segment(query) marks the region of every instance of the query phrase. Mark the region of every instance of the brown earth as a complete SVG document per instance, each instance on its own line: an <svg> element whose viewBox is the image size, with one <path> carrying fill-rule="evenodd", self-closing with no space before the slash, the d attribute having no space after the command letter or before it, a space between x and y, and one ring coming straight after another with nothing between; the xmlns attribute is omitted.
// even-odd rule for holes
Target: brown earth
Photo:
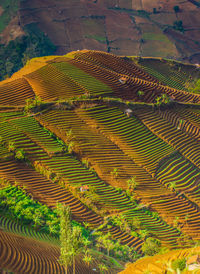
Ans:
<svg viewBox="0 0 200 274"><path fill-rule="evenodd" d="M14 40L18 37L25 35L25 33L19 23L18 17L17 16L13 18L4 30L0 35L0 40L2 44L8 44L9 41ZM0 13L1 15L1 10Z"/></svg>
<svg viewBox="0 0 200 274"><path fill-rule="evenodd" d="M57 46L57 50L56 54L64 54L73 50L89 49L105 51L120 55L157 56L198 63L200 62L200 18L199 16L200 8L195 1L179 0L93 0L27 0L20 2L19 17L20 23L22 27L33 22L37 23L39 27L52 41ZM2 34L2 42L6 43L18 36L24 34L14 18ZM174 21L182 21L183 31L176 30L174 26ZM175 13L174 6L179 6L179 12ZM143 31L149 26L151 30ZM144 36L144 32L150 33ZM2 12L0 7L0 13Z"/></svg>
<svg viewBox="0 0 200 274"><path fill-rule="evenodd" d="M2 7L0 5L0 17L2 15L3 11L4 11Z"/></svg>

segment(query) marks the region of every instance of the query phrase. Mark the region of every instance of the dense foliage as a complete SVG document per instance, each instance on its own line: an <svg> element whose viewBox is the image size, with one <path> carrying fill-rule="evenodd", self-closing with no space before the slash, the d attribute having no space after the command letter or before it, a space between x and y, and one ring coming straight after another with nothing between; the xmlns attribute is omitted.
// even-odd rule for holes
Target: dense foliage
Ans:
<svg viewBox="0 0 200 274"><path fill-rule="evenodd" d="M57 214L57 211L49 209L47 206L35 201L31 197L26 195L25 191L18 187L13 186L9 186L0 190L0 211L4 216L7 215L12 218L18 220L21 224L26 225L31 225L36 229L48 233L53 234L58 236L60 229L60 220ZM72 226L80 226L83 235L86 239L89 235L89 231L82 227L77 222L72 220Z"/></svg>
<svg viewBox="0 0 200 274"><path fill-rule="evenodd" d="M9 42L9 44L7 45L0 44L0 80L10 76L24 66L27 61L32 58L37 57L54 54L56 47L45 34L39 29L35 23L31 23L33 24L26 25L24 29L26 35L18 38Z"/></svg>

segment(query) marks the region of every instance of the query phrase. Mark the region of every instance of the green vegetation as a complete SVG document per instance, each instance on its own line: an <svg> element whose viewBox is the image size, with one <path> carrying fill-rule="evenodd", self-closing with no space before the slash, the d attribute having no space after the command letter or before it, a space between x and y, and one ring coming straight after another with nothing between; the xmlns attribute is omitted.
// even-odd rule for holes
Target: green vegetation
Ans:
<svg viewBox="0 0 200 274"><path fill-rule="evenodd" d="M23 225L31 225L35 229L42 232L57 236L59 235L60 227L57 209L53 210L49 209L46 205L44 205L39 202L35 201L32 197L27 195L25 191L19 187L15 186L9 186L4 188L0 189L0 209L1 215L7 216L10 218L16 219ZM89 238L89 232L84 227L80 226L77 222L72 220L72 225L80 227L81 230L84 237Z"/></svg>
<svg viewBox="0 0 200 274"><path fill-rule="evenodd" d="M151 238L147 238L145 242L142 247L142 251L143 251L145 255L152 256L160 252L161 248L161 242L157 239L153 238L149 237Z"/></svg>
<svg viewBox="0 0 200 274"><path fill-rule="evenodd" d="M183 22L180 20L178 21L174 21L173 26L174 29L180 31L180 32L184 32L185 30L183 26Z"/></svg>
<svg viewBox="0 0 200 274"><path fill-rule="evenodd" d="M173 261L172 262L172 269L177 271L180 270L178 271L183 271L186 267L186 259L184 258L180 258L182 259L177 259Z"/></svg>
<svg viewBox="0 0 200 274"><path fill-rule="evenodd" d="M43 105L43 103L40 97L39 96L35 96L35 98L33 99L28 99L26 100L26 104L24 108L24 112L27 113L35 110L37 111L39 110L37 109Z"/></svg>
<svg viewBox="0 0 200 274"><path fill-rule="evenodd" d="M194 82L190 82L190 81L185 83L185 85L188 91L196 94L200 94L200 79L199 79Z"/></svg>
<svg viewBox="0 0 200 274"><path fill-rule="evenodd" d="M88 38L97 40L97 41L102 43L106 43L106 37L104 37L96 35L85 35L85 38Z"/></svg>
<svg viewBox="0 0 200 274"><path fill-rule="evenodd" d="M46 35L42 32L39 29L35 23L31 23L33 24L26 25L24 30L26 35L18 38L9 42L9 44L7 45L0 44L0 81L10 76L15 72L22 68L29 59L33 58L47 55L51 55L55 52L56 48Z"/></svg>
<svg viewBox="0 0 200 274"><path fill-rule="evenodd" d="M161 94L161 96L156 97L156 106L159 106L168 104L172 101L171 100L169 96L165 94Z"/></svg>
<svg viewBox="0 0 200 274"><path fill-rule="evenodd" d="M180 9L178 5L177 5L173 7L175 13L181 12L180 11Z"/></svg>
<svg viewBox="0 0 200 274"><path fill-rule="evenodd" d="M21 161L25 161L26 157L25 158L25 153L23 149L18 149L17 151L16 149L15 158L15 159Z"/></svg>
<svg viewBox="0 0 200 274"><path fill-rule="evenodd" d="M71 222L71 213L69 207L65 207L64 205L59 205L58 210L60 217L60 234L61 250L61 254L59 260L61 264L65 267L66 273L67 274L68 272L68 268L73 262L73 274L75 274L75 258L80 254L83 249L83 241L82 234L80 228L76 227L72 227Z"/></svg>

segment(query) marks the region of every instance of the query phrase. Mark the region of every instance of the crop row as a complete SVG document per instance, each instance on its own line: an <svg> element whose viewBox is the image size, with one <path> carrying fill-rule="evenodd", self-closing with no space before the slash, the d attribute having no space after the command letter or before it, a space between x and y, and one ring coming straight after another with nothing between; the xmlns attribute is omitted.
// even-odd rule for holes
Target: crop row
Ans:
<svg viewBox="0 0 200 274"><path fill-rule="evenodd" d="M142 166L151 173L153 174L159 161L165 156L172 153L174 151L173 148L168 145L163 141L156 136L149 130L134 116L128 118L123 112L116 108L108 108L104 106L97 106L97 107L85 109L80 109L80 113L86 114L97 122L99 127L101 124L103 127L103 135L106 131L108 137L113 139L116 144L140 166Z"/></svg>
<svg viewBox="0 0 200 274"><path fill-rule="evenodd" d="M139 64L144 70L157 79L164 84L165 84L173 88L181 90L186 90L184 85L188 77L186 73L182 71L181 72L172 64L170 64L170 61L168 61L157 59L144 58L139 60Z"/></svg>
<svg viewBox="0 0 200 274"><path fill-rule="evenodd" d="M83 86L86 91L86 93L93 95L101 95L105 94L108 96L111 92L112 94L112 89L101 81L100 81L94 77L73 65L68 61L64 62L62 62L56 59L51 64L51 66L56 68L59 72L70 77L80 85Z"/></svg>
<svg viewBox="0 0 200 274"><path fill-rule="evenodd" d="M26 80L22 78L21 78L5 83L1 83L0 86L0 105L7 105L11 106L16 105L16 106L25 104L26 99L30 98L34 98L35 95L32 89L32 88Z"/></svg>
<svg viewBox="0 0 200 274"><path fill-rule="evenodd" d="M42 241L52 243L57 245L59 244L59 240L57 238L50 236L45 233L44 233L34 230L29 226L25 226L18 223L7 217L1 216L0 217L0 225L1 229L7 232L11 232L22 236L31 238Z"/></svg>
<svg viewBox="0 0 200 274"><path fill-rule="evenodd" d="M174 126L188 135L194 138L195 139L199 140L200 126L200 118L198 115L198 109L194 107L187 108L182 106L178 106L175 110L171 109L170 110L160 111L159 114L162 118L170 122Z"/></svg>
<svg viewBox="0 0 200 274"><path fill-rule="evenodd" d="M149 222L153 228L153 232L163 243L167 243L169 245L174 245L174 240L172 242L172 239L167 237L166 236L169 230L174 235L174 239L178 237L179 237L180 233L175 229L171 227L164 222L158 217L153 217L148 214L144 209L137 209L135 204L129 201L125 195L121 194L113 188L108 186L102 182L95 182L89 178L92 176L88 176L84 170L80 173L83 176L76 176L77 173L73 171L76 170L81 171L80 167L78 170L78 162L75 166L75 162L70 158L68 162L63 156L63 164L64 165L60 166L61 162L59 158L55 158L47 161L43 161L48 167L54 173L60 176L64 181L68 181L71 185L75 185L80 184L80 182L84 185L93 186L97 195L97 201L103 202L105 206L109 206L112 208L122 211L127 220L131 222L130 208L134 209L135 216L142 218L142 223L145 229L149 229ZM83 178L87 178L87 181L81 179ZM155 222L159 224L155 226ZM122 233L117 230L120 235ZM130 237L127 234L126 237ZM111 228L116 229L117 228Z"/></svg>
<svg viewBox="0 0 200 274"><path fill-rule="evenodd" d="M15 180L20 186L24 186L28 192L36 199L42 203L46 204L47 206L55 208L57 203L63 203L70 207L72 214L72 218L80 222L85 222L90 224L94 226L97 226L101 224L104 219L85 206L67 190L52 182L48 180L30 168L26 167L22 164L11 161L7 161L0 164L0 173L2 177L7 179L14 184ZM114 227L110 230L113 237L122 241L122 242L126 239L130 239L130 244L137 250L141 248L142 241L139 239L121 231L116 227ZM23 170L23 172L20 171Z"/></svg>
<svg viewBox="0 0 200 274"><path fill-rule="evenodd" d="M43 158L47 157L47 156L44 150L40 147L33 141L29 138L21 131L20 131L16 128L10 123L5 121L5 122L0 123L0 135L2 139L3 142L13 142L15 147L15 149L23 149L30 159L37 159L37 157Z"/></svg>
<svg viewBox="0 0 200 274"><path fill-rule="evenodd" d="M106 67L97 65L94 63L90 63L80 58L76 59L73 59L69 61L72 64L102 81L111 87L114 91L113 95L126 100L131 100L147 102L156 102L156 98L162 94L166 94L170 97L177 101L184 102L198 103L200 99L200 96L196 94L192 94L185 91L172 88L150 81L144 80L138 77L131 77L126 74L121 74L113 70L111 70ZM139 95L139 91L143 91L143 96ZM121 78L125 78L124 83L120 81Z"/></svg>
<svg viewBox="0 0 200 274"><path fill-rule="evenodd" d="M0 231L0 263L1 267L14 272L17 273L64 273L64 269L58 262L59 252L59 248L51 244L44 243L17 235L9 232Z"/></svg>
<svg viewBox="0 0 200 274"><path fill-rule="evenodd" d="M101 203L105 203L109 207L121 210L126 210L131 207L136 206L128 200L127 197L117 191L113 188L107 185L101 181L96 177L94 175L91 171L87 171L87 169L83 168L79 162L75 160L70 156L65 155L62 157L53 157L49 159L42 159L42 165L45 165L49 170L50 168L51 173L56 174L58 177L74 186L80 185L89 184L96 187L97 194ZM22 180L22 185L25 185L24 179L28 176L23 174L20 177L16 175L16 171L13 171L13 175L12 179L18 180ZM21 129L21 119L22 121L26 118L22 118L16 119L9 121L9 123L15 123L19 124ZM33 130L36 123L31 123L29 128L28 126L23 128L26 132L31 130L31 124L33 124ZM46 202L45 198L50 199L51 199L48 194L46 198L42 193L44 200L41 201ZM8 171L5 171L6 177L7 179L11 179L8 175ZM27 117L28 121L32 121L33 117ZM32 194L38 193L38 189L34 189L36 191ZM33 191L33 186L32 184L31 188ZM85 217L84 221L88 220ZM38 157L34 159L41 159ZM36 186L38 184L35 182ZM62 196L64 194L59 194ZM41 192L41 188L39 192ZM142 214L146 215L145 213Z"/></svg>
<svg viewBox="0 0 200 274"><path fill-rule="evenodd" d="M180 192L183 192L189 199L193 201L200 206L200 185L199 178L200 170L196 167L189 161L183 157L180 153L176 152L178 153L173 154L166 158L165 159L164 163L160 163L159 167L156 173L155 177L160 181L169 187L172 187Z"/></svg>
<svg viewBox="0 0 200 274"><path fill-rule="evenodd" d="M58 70L55 66L49 64L31 73L24 76L32 87L38 97L39 95L43 100L47 101L51 101L61 99L66 99L74 96L78 96L83 95L86 91L83 86L67 75Z"/></svg>
<svg viewBox="0 0 200 274"><path fill-rule="evenodd" d="M167 191L147 173L145 169L138 165L126 154L125 155L115 142L116 136L111 140L102 134L102 132L98 131L98 126L95 120L91 120L89 116L81 109L76 109L76 111L60 111L52 110L36 118L47 127L66 142L68 141L68 132L71 132L71 139L75 144L75 148L79 151L82 161L86 160L94 167L100 178L111 184L120 186L127 189L127 180L133 177L139 183L137 190L142 192L145 189L144 195L151 196L161 195ZM116 169L117 175L113 174L113 169ZM104 187L102 191L105 191Z"/></svg>
<svg viewBox="0 0 200 274"><path fill-rule="evenodd" d="M57 200L61 202L65 202L70 205L75 218L79 218L83 221L92 223L95 218L100 222L101 218L97 217L94 218L94 214L86 213L87 211L81 203L75 198L74 198L70 192L66 191L57 185L53 183L48 183L44 184L44 180L40 181L40 185L38 185L39 177L36 182L35 180L27 181L29 170L23 173L21 171L17 171L17 166L13 166L11 170L8 170L9 163L5 161L2 165L6 164L5 169L2 166L2 172L5 173L5 178L14 182L14 181L21 182L21 185L25 185L30 183L29 187L29 191L39 199L43 199L41 201L51 206L53 204L55 205ZM56 174L61 181L66 180L67 182L75 180L75 184L79 184L79 186L85 183L87 184L90 177L93 184L99 183L101 184L100 180L96 177L95 177L91 171L90 172L81 166L79 162L74 160L71 156L64 155L63 157L55 157L49 158L46 154L46 156L42 158L36 154L34 160L42 160L42 165L47 165L48 169L53 170L54 174ZM31 117L26 118L15 119L7 123L8 125L12 122L17 124L17 127L11 127L14 141L18 146L18 140L16 137L21 137L20 132L16 130L23 129L27 135L26 138L26 143L31 134L33 134L35 130L41 129L38 125L36 121L34 123ZM113 207L110 197L109 193L119 202L123 201L121 208L128 207L127 203L127 198L120 195L117 191L112 188L110 188L103 184L105 192L100 195L102 199L102 204L106 201L109 206ZM30 129L29 126L22 126L24 119L30 122ZM25 141L21 138L20 139L20 144L23 149ZM38 138L37 134L32 138ZM61 175L59 171L61 167L62 173ZM34 178L37 175L30 175ZM94 220L94 223L96 223L97 220ZM52 140L52 144L55 145L53 141ZM55 194L57 190L59 193ZM16 132L17 135L13 134ZM3 124L1 122L0 126ZM41 131L41 132L43 136L43 132ZM20 169L20 165L18 168ZM63 198L65 195L65 199Z"/></svg>
<svg viewBox="0 0 200 274"><path fill-rule="evenodd" d="M157 96L159 96L160 92L164 92L162 86L152 82L138 78L131 77L127 75L118 73L113 70L109 70L108 68L97 66L99 65L88 63L80 59L70 60L70 63L76 66L91 75L102 81L112 88L113 92L112 96L120 98L126 100L130 100L146 102L153 102ZM141 92L145 93L141 96L139 95L139 91L143 91ZM125 79L124 82L120 79Z"/></svg>
<svg viewBox="0 0 200 274"><path fill-rule="evenodd" d="M55 207L57 202L64 203L69 206L75 219L83 221L90 222L94 224L100 224L102 220L94 213L90 210L83 206L81 202L70 193L70 192L40 175L32 169L24 166L23 164L12 161L9 161L0 163L0 172L3 177L8 179L9 181L13 183L16 181L19 185L27 187L28 192L32 194L34 198L51 207Z"/></svg>
<svg viewBox="0 0 200 274"><path fill-rule="evenodd" d="M200 153L200 149L198 141L189 136L175 127L169 122L161 117L158 112L154 112L150 110L146 111L144 109L141 113L141 111L137 111L137 115L142 122L155 134L175 149L180 151L181 153L182 154L194 164L198 167L200 167L200 161L199 157Z"/></svg>
<svg viewBox="0 0 200 274"><path fill-rule="evenodd" d="M91 50L82 52L77 52L74 56L75 59L79 60L83 60L90 63L103 67L121 74L125 74L131 77L135 77L154 82L157 82L157 80L147 73L133 62L129 60L125 60L122 58L115 55L99 51L94 51Z"/></svg>
<svg viewBox="0 0 200 274"><path fill-rule="evenodd" d="M49 135L39 124L33 117L18 117L18 119L14 119L8 122L10 124L25 135L37 144L49 154L58 153L58 152L62 152L63 148L64 147L60 144Z"/></svg>

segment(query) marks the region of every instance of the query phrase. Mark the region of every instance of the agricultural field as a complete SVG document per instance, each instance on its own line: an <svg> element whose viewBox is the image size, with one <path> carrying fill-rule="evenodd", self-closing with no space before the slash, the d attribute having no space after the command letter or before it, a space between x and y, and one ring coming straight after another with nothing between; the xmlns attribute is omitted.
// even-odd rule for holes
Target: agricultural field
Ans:
<svg viewBox="0 0 200 274"><path fill-rule="evenodd" d="M198 261L200 234L200 148L199 143L200 121L200 75L199 66L186 64L162 58L121 57L100 51L84 50L71 52L65 55L34 58L10 78L0 82L0 248L0 270L16 273L111 273L140 273L144 270L148 273L163 273L178 268L186 273L191 273L187 260L193 256L197 256L197 268ZM71 216L68 225L72 235L79 235L81 240L73 250L73 260L63 262L63 236L62 208L69 210ZM131 263L126 269L127 263Z"/></svg>

